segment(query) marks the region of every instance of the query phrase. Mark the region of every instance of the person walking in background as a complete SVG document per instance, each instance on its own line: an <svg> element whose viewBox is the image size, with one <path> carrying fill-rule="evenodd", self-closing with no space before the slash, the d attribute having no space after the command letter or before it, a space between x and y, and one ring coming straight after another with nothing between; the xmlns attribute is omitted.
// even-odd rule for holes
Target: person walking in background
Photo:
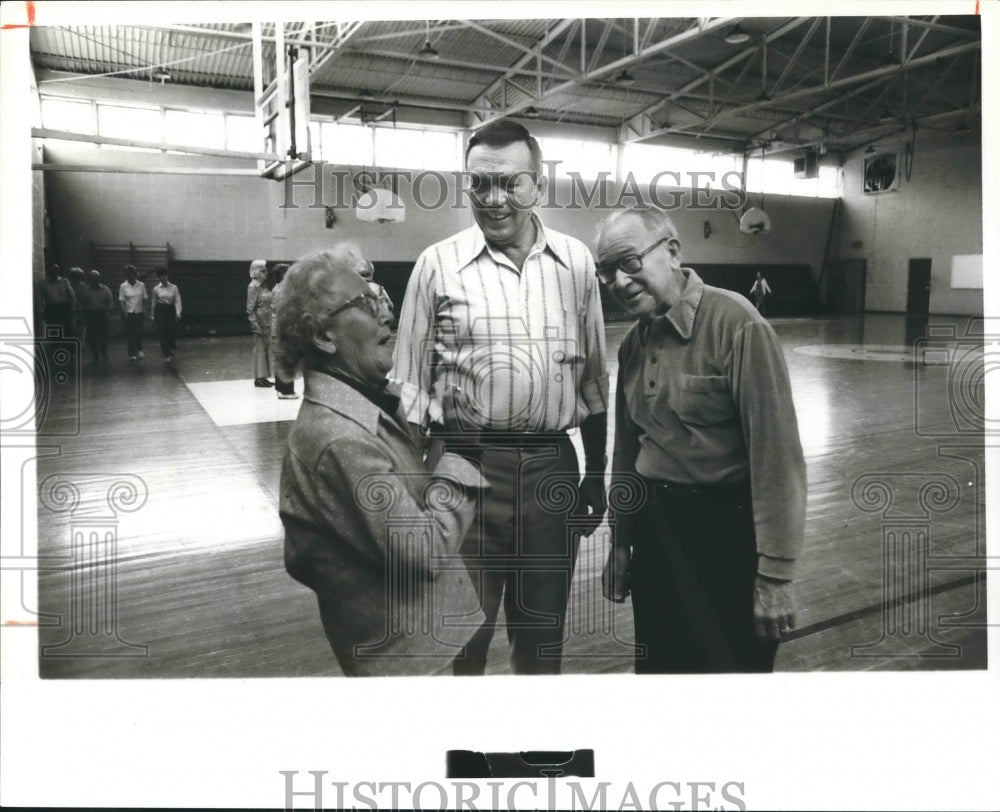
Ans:
<svg viewBox="0 0 1000 812"><path fill-rule="evenodd" d="M79 339L81 347L85 345L86 335L86 330L85 323L80 305L81 294L87 289L84 272L82 268L75 266L70 269L68 276L69 282L74 294L75 303L73 321L73 332L75 337Z"/></svg>
<svg viewBox="0 0 1000 812"><path fill-rule="evenodd" d="M78 302L78 311L82 317L86 339L86 344L92 354L92 362L96 364L100 360L107 360L108 337L110 316L114 305L114 299L111 290L102 283L100 273L95 269L88 273L88 283L81 292Z"/></svg>
<svg viewBox="0 0 1000 812"><path fill-rule="evenodd" d="M71 338L73 334L72 326L75 307L75 295L69 280L60 275L60 267L56 264L50 264L46 270L45 278L39 283L37 291L37 304L40 318L44 321L45 327L41 334L46 335L50 328L59 329L61 338Z"/></svg>
<svg viewBox="0 0 1000 812"><path fill-rule="evenodd" d="M265 260L258 259L251 263L249 272L251 280L248 286L246 308L247 315L253 334L253 348L252 361L255 388L274 387L274 382L268 379L271 374L269 347L269 341L271 329L269 303L271 292L264 285L267 275ZM267 315L266 322L263 318Z"/></svg>
<svg viewBox="0 0 1000 812"><path fill-rule="evenodd" d="M272 350L277 347L278 337L277 329L278 325L277 315L283 291L284 278L289 266L281 262L273 267L274 287L271 293L271 323L270 346ZM279 356L275 353L273 366L274 372L276 394L279 399L295 399L299 397L295 392L295 370L286 371L282 367Z"/></svg>
<svg viewBox="0 0 1000 812"><path fill-rule="evenodd" d="M766 315L766 297L771 295L771 289L766 280L762 275L761 272L757 272L755 281L749 293L754 296L755 305L758 311L762 316Z"/></svg>
<svg viewBox="0 0 1000 812"><path fill-rule="evenodd" d="M173 360L173 355L176 349L176 322L181 318L182 310L182 303L178 287L169 281L167 269L162 267L156 270L159 282L153 289L152 297L153 303L152 318L158 334L161 351L164 361L169 362Z"/></svg>
<svg viewBox="0 0 1000 812"><path fill-rule="evenodd" d="M132 264L124 267L126 281L122 283L119 289L119 301L123 315L129 362L144 361L143 342L143 331L146 302L149 298L145 284L137 279L137 269Z"/></svg>

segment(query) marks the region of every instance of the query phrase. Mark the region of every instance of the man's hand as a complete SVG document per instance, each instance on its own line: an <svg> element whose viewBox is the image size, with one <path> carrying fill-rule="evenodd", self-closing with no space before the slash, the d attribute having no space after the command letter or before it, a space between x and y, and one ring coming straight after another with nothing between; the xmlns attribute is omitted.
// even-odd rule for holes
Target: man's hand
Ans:
<svg viewBox="0 0 1000 812"><path fill-rule="evenodd" d="M580 501L579 512L587 518L581 524L581 534L586 537L590 536L602 522L607 509L604 486L604 477L603 473L585 473L579 485Z"/></svg>
<svg viewBox="0 0 1000 812"><path fill-rule="evenodd" d="M791 581L780 581L757 574L754 591L754 621L756 633L759 637L771 640L779 640L782 633L786 633L795 627L795 602Z"/></svg>
<svg viewBox="0 0 1000 812"><path fill-rule="evenodd" d="M604 598L621 604L630 593L628 582L630 559L630 550L626 547L612 547L602 574L602 583Z"/></svg>

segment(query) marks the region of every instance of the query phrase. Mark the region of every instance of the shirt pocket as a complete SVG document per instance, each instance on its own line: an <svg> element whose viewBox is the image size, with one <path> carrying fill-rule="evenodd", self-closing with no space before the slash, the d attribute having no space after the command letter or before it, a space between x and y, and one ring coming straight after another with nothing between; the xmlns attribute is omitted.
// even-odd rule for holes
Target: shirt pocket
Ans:
<svg viewBox="0 0 1000 812"><path fill-rule="evenodd" d="M727 376L702 376L683 374L677 404L676 412L682 423L698 426L709 426L735 419L736 411Z"/></svg>

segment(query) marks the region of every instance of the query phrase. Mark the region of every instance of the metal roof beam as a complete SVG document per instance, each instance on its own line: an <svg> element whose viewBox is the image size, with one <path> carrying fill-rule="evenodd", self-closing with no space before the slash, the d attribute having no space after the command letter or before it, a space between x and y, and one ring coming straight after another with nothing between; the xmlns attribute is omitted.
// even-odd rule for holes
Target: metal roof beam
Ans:
<svg viewBox="0 0 1000 812"><path fill-rule="evenodd" d="M872 21L872 17L867 17L862 22L848 47L844 52L840 61L830 75L826 83L828 85L832 84L841 70L849 61L861 39Z"/></svg>
<svg viewBox="0 0 1000 812"><path fill-rule="evenodd" d="M322 51L316 54L310 65L310 76L315 74L342 54L344 45L364 26L364 22L357 21L346 23L342 26L338 25L334 40Z"/></svg>
<svg viewBox="0 0 1000 812"><path fill-rule="evenodd" d="M981 36L980 32L937 23L940 15L932 16L930 20L923 20L918 17L906 16L900 16L878 17L876 19L884 20L890 22L916 26L926 29L928 31L936 31L966 38L979 40Z"/></svg>
<svg viewBox="0 0 1000 812"><path fill-rule="evenodd" d="M564 82L551 86L537 99L526 99L502 110L493 110L480 112L480 118L488 119L515 114L532 104L586 82L599 79L608 74L635 65L652 56L681 44L698 38L717 28L730 24L729 18L717 18L700 27L696 24L645 49Z"/></svg>
<svg viewBox="0 0 1000 812"><path fill-rule="evenodd" d="M760 44L754 44L720 63L701 76L670 92L663 98L638 113L622 125L619 138L620 142L637 141L660 134L660 128L652 124L652 115L666 104L696 88L705 82L743 60L749 60L757 51ZM793 30L811 19L807 17L797 17L768 34L764 39L770 42ZM709 25L713 28L730 24L733 18L720 18L706 25L706 30ZM632 137L628 135L629 131L633 133Z"/></svg>
<svg viewBox="0 0 1000 812"><path fill-rule="evenodd" d="M533 45L524 45L506 36L493 31L487 26L475 21L468 21L468 26L474 30L493 38L510 47L523 52L522 59L526 58L530 61L537 57L552 65L571 76L577 76L578 72L553 58L547 56L541 51L551 40L550 33ZM555 28L562 26L567 27L576 20L565 20Z"/></svg>
<svg viewBox="0 0 1000 812"><path fill-rule="evenodd" d="M913 60L904 66L890 65L833 81L825 85L817 85L792 91L770 101L757 101L720 112L707 124L701 133L707 133L708 129L717 122L734 115L766 106L780 105L792 100L806 97L837 88L865 82L879 78L892 76L918 66L932 62L937 59L953 56L980 48L980 42L975 42L949 47Z"/></svg>
<svg viewBox="0 0 1000 812"><path fill-rule="evenodd" d="M492 105L490 98L497 90L501 89L507 80L535 61L536 54L549 45L570 28L581 21L575 20L562 20L552 27L536 44L534 49L518 58L513 65L509 66L503 75L492 82L469 106L472 110L469 116L470 127L476 123L477 112Z"/></svg>
<svg viewBox="0 0 1000 812"><path fill-rule="evenodd" d="M748 136L748 140L753 140L761 137L765 134L807 119L841 103L855 96L872 89L882 84L891 82L892 77L883 77L863 85L837 97L798 114L782 122L775 124Z"/></svg>
<svg viewBox="0 0 1000 812"><path fill-rule="evenodd" d="M771 94L775 94L792 69L796 66L801 55L818 27L822 23L822 18L818 18L813 21L808 30L799 43L779 77L772 85L770 89Z"/></svg>

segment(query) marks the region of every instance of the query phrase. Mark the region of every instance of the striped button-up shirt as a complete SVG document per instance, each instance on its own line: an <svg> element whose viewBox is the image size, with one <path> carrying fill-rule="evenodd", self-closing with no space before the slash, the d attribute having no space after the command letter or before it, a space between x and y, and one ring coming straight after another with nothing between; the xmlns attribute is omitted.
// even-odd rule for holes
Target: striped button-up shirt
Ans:
<svg viewBox="0 0 1000 812"><path fill-rule="evenodd" d="M477 225L428 248L421 254L409 280L401 312L391 378L399 384L402 404L408 421L420 425L458 419L460 427L541 432L565 430L577 426L587 416L607 411L608 383L603 316L592 257L581 241L543 227L536 217L537 239L520 270L503 254L490 248ZM446 391L458 392L455 415L444 415Z"/></svg>

